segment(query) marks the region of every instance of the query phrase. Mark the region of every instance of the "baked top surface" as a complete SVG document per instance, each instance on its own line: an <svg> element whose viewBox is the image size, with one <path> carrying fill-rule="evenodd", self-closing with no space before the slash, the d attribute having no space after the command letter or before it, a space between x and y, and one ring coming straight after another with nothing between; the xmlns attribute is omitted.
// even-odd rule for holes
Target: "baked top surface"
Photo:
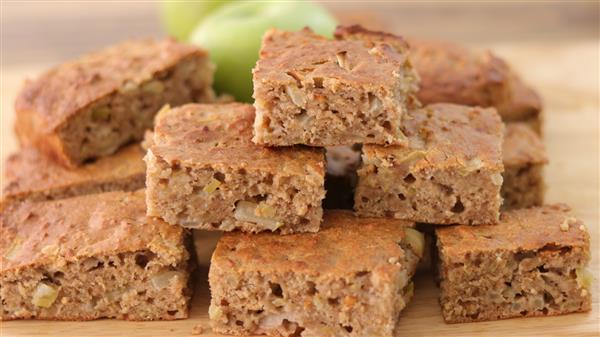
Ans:
<svg viewBox="0 0 600 337"><path fill-rule="evenodd" d="M415 170L428 167L434 167L439 169L452 168L464 168L468 171L483 168L495 171L503 171L501 147L504 128L499 116L493 108L470 107L446 103L430 104L422 109L409 111L403 115L402 131L409 139L409 147L395 146L363 145L363 157L390 160L394 166L409 162Z"/></svg>
<svg viewBox="0 0 600 337"><path fill-rule="evenodd" d="M446 42L409 39L411 59L421 78L421 90L416 94L423 103L448 102L459 103L468 105L495 106L503 117L512 120L527 118L537 114L541 109L540 97L532 88L525 84L506 62L489 51L475 51L462 46Z"/></svg>
<svg viewBox="0 0 600 337"><path fill-rule="evenodd" d="M96 255L111 255L123 252L131 252L148 249L160 256L174 262L184 257L185 249L181 243L184 231L181 227L169 225L159 220L146 218L145 197L144 189L134 192L114 192L95 194L60 200L34 203L28 202L10 204L0 215L1 226L0 233L0 258L1 272L43 264L58 264Z"/></svg>
<svg viewBox="0 0 600 337"><path fill-rule="evenodd" d="M469 253L503 251L534 251L542 249L559 249L563 247L581 247L587 250L589 246L589 235L582 221L571 216L569 207L563 204L553 204L539 207L507 211L501 214L499 225L464 226L466 225L442 227L436 227L436 233L438 240L438 246L441 250L440 254L442 259L454 261L461 260Z"/></svg>
<svg viewBox="0 0 600 337"><path fill-rule="evenodd" d="M505 131L503 147L503 156L505 166L518 166L530 164L544 164L548 163L545 147L541 139L527 124L521 123L508 123L505 127Z"/></svg>
<svg viewBox="0 0 600 337"><path fill-rule="evenodd" d="M120 179L124 179L145 173L145 165L143 159L145 153L139 144L133 144L120 150L112 156L103 157L92 163L86 164L74 169L68 169L31 147L27 147L8 157L5 168L6 184L3 190L4 195L33 192L71 186L84 183L98 183Z"/></svg>
<svg viewBox="0 0 600 337"><path fill-rule="evenodd" d="M41 116L45 122L45 130L51 131L60 125L79 110L103 97L115 92L125 83L129 81L138 84L154 77L156 73L175 65L183 59L195 55L203 57L209 56L206 52L190 45L181 44L172 39L158 41L148 39L127 41L86 55L55 67L34 80L27 81L18 95L15 104L16 111L32 111Z"/></svg>
<svg viewBox="0 0 600 337"><path fill-rule="evenodd" d="M425 83L433 86L428 86L427 90L442 90L446 84L454 84L456 90L468 88L479 89L487 85L507 85L509 68L506 63L489 52L476 52L452 43L437 41L429 41L417 39L408 39L411 50L411 59Z"/></svg>
<svg viewBox="0 0 600 337"><path fill-rule="evenodd" d="M252 142L254 115L253 105L237 103L229 104L188 104L172 109L161 110L155 120L155 128L151 150L154 155L160 157L168 162L176 162L183 163L187 166L209 167L217 165L227 166L244 167L250 170L263 170L280 172L290 174L313 174L324 175L324 154L322 149L299 146L274 148L259 146Z"/></svg>
<svg viewBox="0 0 600 337"><path fill-rule="evenodd" d="M333 277L353 276L356 272L367 271L379 272L383 275L391 275L398 270L398 265L390 262L390 258L396 258L401 263L405 263L405 253L398 243L405 237L404 228L415 223L400 220L377 218L356 218L351 211L331 210L325 212L320 231L316 233L281 235L271 233L247 234L237 232L227 233L221 238L213 255L212 263L239 273L250 272L259 272L264 274L290 272L314 276ZM411 268L415 266L402 266L401 269Z"/></svg>
<svg viewBox="0 0 600 337"><path fill-rule="evenodd" d="M379 43L368 49L362 42L353 40L329 40L314 33L310 29L306 28L296 32L287 32L273 29L265 33L263 39L258 61L253 71L255 82L276 82L280 84L297 84L296 78L334 78L346 85L359 87L371 90L394 87L398 85L398 79L401 75L400 71L407 58L407 54L398 53L388 45Z"/></svg>
<svg viewBox="0 0 600 337"><path fill-rule="evenodd" d="M337 26L333 36L339 40L358 40L370 47L372 47L380 43L387 44L392 47L397 51L403 53L408 52L409 48L408 42L401 36L385 32L369 30L359 25L352 25L348 26Z"/></svg>

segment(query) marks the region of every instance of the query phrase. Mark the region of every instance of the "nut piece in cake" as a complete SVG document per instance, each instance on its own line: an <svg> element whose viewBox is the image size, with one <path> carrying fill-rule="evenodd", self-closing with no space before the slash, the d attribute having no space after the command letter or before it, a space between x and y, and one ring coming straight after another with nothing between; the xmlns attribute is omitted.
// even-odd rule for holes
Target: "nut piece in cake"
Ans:
<svg viewBox="0 0 600 337"><path fill-rule="evenodd" d="M178 105L190 102L211 101L215 98L212 90L213 68L205 51L167 39L162 41L142 40L125 42L84 56L76 60L64 63L48 71L35 80L27 82L16 99L16 133L22 145L34 145L43 152L51 155L63 164L69 166L76 166L89 159L110 155L129 142L142 139L144 131L152 126L153 117L164 104Z"/></svg>
<svg viewBox="0 0 600 337"><path fill-rule="evenodd" d="M451 104L434 104L418 110L413 110L404 115L402 128L409 141L409 146L393 146L363 145L362 165L358 171L359 180L356 188L354 208L360 216L390 217L434 224L476 224L497 223L501 201L500 192L503 168L501 149L504 129L500 118L493 108L469 107Z"/></svg>
<svg viewBox="0 0 600 337"><path fill-rule="evenodd" d="M508 123L506 125L503 146L503 160L504 166L503 181L501 193L504 200L502 206L504 209L523 208L534 206L539 206L543 205L545 188L543 176L543 168L548 162L544 145L539 136L534 132L524 123Z"/></svg>
<svg viewBox="0 0 600 337"><path fill-rule="evenodd" d="M211 298L209 314L213 330L220 333L243 335L266 334L272 336L392 336L401 311L405 308L413 293L412 277L422 250L422 235L411 227L414 223L391 219L357 218L349 211L326 211L321 229L318 233L306 233L281 236L272 233L248 234L236 232L223 234L213 255L209 275Z"/></svg>
<svg viewBox="0 0 600 337"><path fill-rule="evenodd" d="M539 133L541 128L541 100L535 91L524 83L514 71L500 58L488 51L482 52L473 51L459 45L449 43L414 39L407 39L410 46L410 59L420 78L419 90L416 94L417 98L425 105L435 103L452 103L473 106L496 107L504 122L520 121L528 124ZM345 40L352 39L382 43L387 43L401 51L406 49L406 42L398 43L398 37L391 34L367 30L360 26L339 26L335 33L336 38Z"/></svg>
<svg viewBox="0 0 600 337"><path fill-rule="evenodd" d="M157 115L152 143L145 158L147 165L147 197L148 215L160 217L170 223L198 229L230 231L237 228L248 232L277 231L283 234L295 232L313 232L318 231L322 216L321 202L324 197L324 155L321 149L302 147L271 148L259 146L252 142L252 126L255 116L253 106L245 104L234 103L230 104L206 105L191 104L173 109L166 108Z"/></svg>
<svg viewBox="0 0 600 337"><path fill-rule="evenodd" d="M285 145L302 144L314 146L329 146L359 143L380 144L404 144L405 140L400 129L401 116L413 102L413 94L417 88L417 76L408 60L408 45L401 51L383 43L367 47L360 41L348 41L328 40L306 28L298 32L268 31L264 36L258 62L253 71L254 94L256 113L254 128L254 140L257 144L274 145Z"/></svg>
<svg viewBox="0 0 600 337"><path fill-rule="evenodd" d="M98 193L118 190L133 191L144 187L145 177L145 165L143 159L145 152L137 143L126 147L111 155L73 169L66 168L50 158L42 154L36 149L32 147L27 147L12 155L7 160L5 168L6 184L3 189L3 203L27 200L36 201L61 199L80 195Z"/></svg>
<svg viewBox="0 0 600 337"><path fill-rule="evenodd" d="M590 275L585 269L590 257L589 234L581 221L573 218L565 205L558 204L539 207L508 211L502 214L499 225L437 227L436 231L438 248L442 314L446 322L456 323L503 319L513 317L550 316L591 310Z"/></svg>
<svg viewBox="0 0 600 337"><path fill-rule="evenodd" d="M102 318L114 318L132 320L182 319L187 317L190 294L188 287L188 254L184 241L186 234L184 229L145 216L144 190L133 192L108 192L52 201L12 203L0 215L0 266L2 311L1 320L24 319L87 320Z"/></svg>

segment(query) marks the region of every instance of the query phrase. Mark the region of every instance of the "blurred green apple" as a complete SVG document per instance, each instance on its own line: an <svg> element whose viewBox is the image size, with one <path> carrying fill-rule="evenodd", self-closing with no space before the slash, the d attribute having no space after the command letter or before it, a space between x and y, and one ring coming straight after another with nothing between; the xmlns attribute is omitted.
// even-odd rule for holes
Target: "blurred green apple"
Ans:
<svg viewBox="0 0 600 337"><path fill-rule="evenodd" d="M177 0L163 0L160 4L160 13L161 19L169 35L183 41L187 39L192 31L205 16L225 4L229 3L232 0L191 0L187 1Z"/></svg>
<svg viewBox="0 0 600 337"><path fill-rule="evenodd" d="M190 37L190 42L209 50L213 61L217 66L215 77L215 87L218 92L224 92L232 94L237 100L249 102L252 100L252 76L251 71L257 60L263 33L271 28L293 31L308 26L316 32L326 36L331 36L336 24L335 19L320 5L307 1L295 2L236 2L225 5L205 18L192 33Z"/></svg>

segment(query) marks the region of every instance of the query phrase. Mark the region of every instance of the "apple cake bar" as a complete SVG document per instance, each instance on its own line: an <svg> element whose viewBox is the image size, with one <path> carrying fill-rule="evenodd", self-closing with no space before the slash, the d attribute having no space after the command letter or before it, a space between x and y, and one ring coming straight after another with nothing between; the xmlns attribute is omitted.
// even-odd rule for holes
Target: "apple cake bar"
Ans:
<svg viewBox="0 0 600 337"><path fill-rule="evenodd" d="M358 183L356 188L354 208L360 216L390 217L433 224L484 224L497 222L502 199L500 195L503 167L501 150L504 128L500 118L494 108L482 108L440 103L409 111L403 118L402 127L409 140L408 146L395 146L363 145L362 164L358 171Z"/></svg>
<svg viewBox="0 0 600 337"><path fill-rule="evenodd" d="M12 203L0 215L0 276L1 280L0 295L2 303L2 320L22 319L89 320L100 318L114 318L130 320L167 320L187 318L190 293L188 288L189 268L185 229L145 216L144 190L133 192L108 192L52 201Z"/></svg>
<svg viewBox="0 0 600 337"><path fill-rule="evenodd" d="M359 143L380 144L403 144L405 140L400 129L400 117L412 103L417 86L417 76L408 60L408 45L396 50L384 43L368 47L359 41L339 41L326 39L307 28L297 32L286 32L273 29L264 34L258 62L253 71L254 94L256 113L254 128L254 140L257 144L281 146L299 144L314 146L329 146Z"/></svg>
<svg viewBox="0 0 600 337"><path fill-rule="evenodd" d="M174 109L166 108L157 114L151 143L145 159L147 166L147 199L148 215L160 217L169 223L197 229L230 231L236 229L251 232L270 230L286 234L296 232L317 232L322 218L322 200L325 194L324 185L324 155L322 149L303 147L272 148L259 146L252 142L252 127L255 116L253 105L233 103L229 104L189 104Z"/></svg>
<svg viewBox="0 0 600 337"><path fill-rule="evenodd" d="M589 235L583 223L571 215L567 206L558 204L532 208L508 211L502 214L500 224L477 226L448 226L436 228L441 296L442 314L446 322L455 323L494 320L515 317L548 316L591 310L591 289L592 275L585 269L590 258Z"/></svg>
<svg viewBox="0 0 600 337"><path fill-rule="evenodd" d="M43 152L51 155L66 166L76 166L90 159L111 154L128 142L141 140L146 129L151 128L154 115L165 104L179 105L190 102L213 100L212 84L214 67L210 62L207 52L192 46L178 43L170 39L160 41L140 40L124 42L55 67L34 80L26 83L16 99L16 133L22 145L32 144Z"/></svg>
<svg viewBox="0 0 600 337"><path fill-rule="evenodd" d="M5 170L6 183L3 189L2 203L27 200L36 201L61 199L80 195L98 193L118 190L133 191L144 187L145 181L145 165L143 159L145 152L139 144L133 144L123 148L110 156L100 158L94 162L71 169L64 167L51 158L42 154L35 148L29 146L10 156L6 161Z"/></svg>
<svg viewBox="0 0 600 337"><path fill-rule="evenodd" d="M392 336L401 311L405 308L413 293L413 285L411 279L423 250L423 235L411 227L413 223L392 219L356 218L351 211L326 211L321 229L318 233L304 233L281 236L271 233L250 234L237 232L224 234L213 255L209 275L211 298L209 314L213 330L219 333L242 335L266 334L272 336Z"/></svg>

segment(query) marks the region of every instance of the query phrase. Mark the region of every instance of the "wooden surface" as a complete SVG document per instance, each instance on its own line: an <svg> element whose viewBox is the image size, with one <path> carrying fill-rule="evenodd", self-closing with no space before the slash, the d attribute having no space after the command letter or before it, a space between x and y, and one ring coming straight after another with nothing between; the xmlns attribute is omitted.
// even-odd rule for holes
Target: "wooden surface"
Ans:
<svg viewBox="0 0 600 337"><path fill-rule="evenodd" d="M530 336L537 335L600 336L600 303L598 239L600 233L599 224L599 115L599 44L597 36L591 38L585 34L576 34L579 38L567 39L545 39L495 43L485 42L485 47L491 47L499 54L505 57L541 92L545 106L545 143L548 149L550 160L546 173L548 187L547 202L565 202L572 206L576 215L584 219L591 233L592 241L593 311L589 313L543 318L512 319L503 321L448 325L443 323L437 301L438 291L427 273L418 275L415 280L415 297L403 314L399 324L399 336L470 336L499 335ZM0 323L0 336L104 336L111 335L134 336L190 336L195 325L201 324L204 328L203 336L214 336L208 327L207 310L209 291L205 280L207 267L202 267L200 272L191 311L191 319L169 322L128 322L109 320L86 322L13 321ZM12 107L13 99L23 78L37 74L60 56L47 59L28 55L22 55L26 62L18 62L18 56L8 65L3 61L1 76L0 154L3 163L5 156L17 148L12 133L13 112ZM21 42L20 48L26 48L27 40Z"/></svg>

